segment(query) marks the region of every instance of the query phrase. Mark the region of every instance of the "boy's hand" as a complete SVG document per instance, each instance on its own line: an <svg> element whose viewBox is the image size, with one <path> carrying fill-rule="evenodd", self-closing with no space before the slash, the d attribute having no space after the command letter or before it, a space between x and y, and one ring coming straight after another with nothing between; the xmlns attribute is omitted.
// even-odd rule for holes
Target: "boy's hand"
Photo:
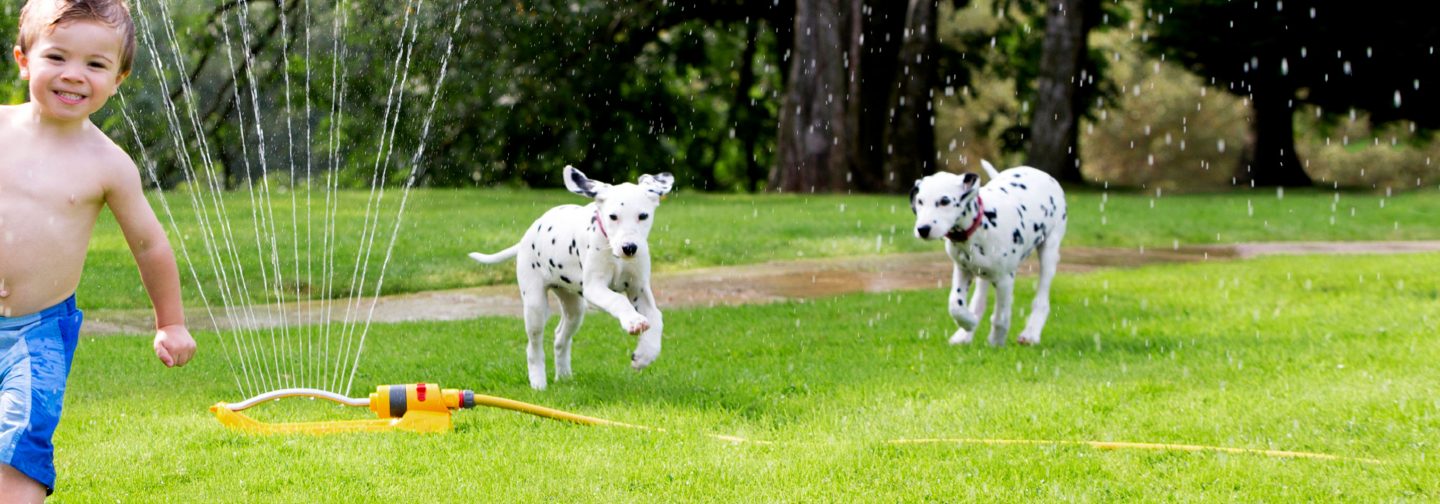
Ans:
<svg viewBox="0 0 1440 504"><path fill-rule="evenodd" d="M153 344L157 357L168 367L184 366L192 357L196 349L196 344L185 326L177 324L162 327L158 330Z"/></svg>

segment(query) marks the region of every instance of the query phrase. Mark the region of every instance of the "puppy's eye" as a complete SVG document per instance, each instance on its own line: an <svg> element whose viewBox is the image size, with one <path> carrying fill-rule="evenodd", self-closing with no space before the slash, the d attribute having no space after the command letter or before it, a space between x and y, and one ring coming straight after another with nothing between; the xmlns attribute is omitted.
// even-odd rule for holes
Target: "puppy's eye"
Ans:
<svg viewBox="0 0 1440 504"><path fill-rule="evenodd" d="M643 221L648 219L650 214L646 213L641 213L639 216L639 220Z"/></svg>
<svg viewBox="0 0 1440 504"><path fill-rule="evenodd" d="M924 201L922 200L917 200L916 202L917 206L924 206Z"/></svg>
<svg viewBox="0 0 1440 504"><path fill-rule="evenodd" d="M937 205L940 206L947 206L951 204L952 200L948 197L943 197L938 201Z"/></svg>
<svg viewBox="0 0 1440 504"><path fill-rule="evenodd" d="M610 220L614 221L618 221L618 216L615 214L610 214L609 216Z"/></svg>

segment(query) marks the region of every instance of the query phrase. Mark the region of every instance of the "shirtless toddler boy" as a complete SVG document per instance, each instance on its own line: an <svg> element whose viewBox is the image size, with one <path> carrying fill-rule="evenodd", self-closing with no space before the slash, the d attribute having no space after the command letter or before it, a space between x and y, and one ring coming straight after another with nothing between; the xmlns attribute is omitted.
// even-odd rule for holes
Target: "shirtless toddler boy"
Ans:
<svg viewBox="0 0 1440 504"><path fill-rule="evenodd" d="M17 45L12 52L22 79L28 81L30 102L0 108L0 502L40 502L54 489L55 473L51 438L60 416L63 394L82 318L74 299L94 224L102 207L109 206L135 258L155 311L157 331L153 348L165 366L183 366L195 352L195 343L184 324L177 267L165 234L143 194L140 175L133 161L88 119L113 95L130 70L134 51L134 28L124 0L30 0L21 12Z"/></svg>

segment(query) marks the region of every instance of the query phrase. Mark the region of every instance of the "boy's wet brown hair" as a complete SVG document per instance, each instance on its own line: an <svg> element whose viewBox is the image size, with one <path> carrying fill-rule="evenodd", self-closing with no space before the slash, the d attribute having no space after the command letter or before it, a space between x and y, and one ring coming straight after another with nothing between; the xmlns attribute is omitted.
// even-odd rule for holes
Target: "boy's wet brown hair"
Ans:
<svg viewBox="0 0 1440 504"><path fill-rule="evenodd" d="M19 30L17 45L23 53L28 55L31 46L41 35L65 23L84 21L96 22L110 26L120 31L123 37L119 66L119 75L128 75L133 63L135 48L135 29L126 0L28 0L20 12Z"/></svg>

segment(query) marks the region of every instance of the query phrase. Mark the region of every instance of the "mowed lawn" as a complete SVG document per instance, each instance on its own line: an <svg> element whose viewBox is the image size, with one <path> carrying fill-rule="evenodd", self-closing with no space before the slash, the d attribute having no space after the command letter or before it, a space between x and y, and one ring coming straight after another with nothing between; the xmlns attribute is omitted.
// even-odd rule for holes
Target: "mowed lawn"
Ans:
<svg viewBox="0 0 1440 504"><path fill-rule="evenodd" d="M155 361L147 337L86 338L77 353L57 442L60 483L54 501L299 502L669 502L1158 501L1427 501L1440 499L1440 395L1440 338L1440 254L1372 257L1288 257L1116 270L1057 277L1052 318L1040 347L951 347L943 290L851 295L809 302L667 311L665 350L654 366L639 374L626 367L632 342L606 314L592 314L575 343L575 379L536 393L526 383L521 320L509 318L373 326L351 395L363 395L379 384L431 381L590 415L667 429L665 433L572 425L500 410L457 412L455 432L442 435L393 434L257 437L226 431L205 410L211 403L241 399L216 335L201 334L202 353L190 367L167 371ZM1135 441L1320 452L1348 459L1320 460L1225 453L1095 449L1084 446L937 444L899 445L892 439L949 438ZM364 418L364 414L318 401L292 400L250 410L271 421ZM1173 223L1170 232L1197 240L1225 228ZM1205 207L1250 222L1232 208L1245 200L1222 196ZM774 444L736 444L705 437L709 433L738 435ZM740 198L703 198L712 208L745 206ZM701 228L677 209L671 231ZM1221 231L1221 240L1260 238L1251 231ZM1025 280L1017 294L1023 307L1033 292ZM1404 220L1398 233L1413 233L1420 223ZM1284 237L1305 237L1295 224ZM735 225L761 225L740 215ZM866 215L889 216L883 206ZM477 223L462 229L484 235ZM1408 204L1398 197L1386 209Z"/></svg>
<svg viewBox="0 0 1440 504"><path fill-rule="evenodd" d="M274 192L266 199L242 190L212 199L213 194L177 191L150 195L160 217L170 232L186 284L184 294L189 305L221 305L217 265L224 269L233 287L245 278L247 294L232 295L241 301L268 302L283 299L350 296L352 282L370 295L383 272L382 293L399 293L513 282L513 266L482 266L465 257L469 251L498 251L517 242L529 224L553 205L588 203L585 198L560 190L479 189L475 190L414 190L405 199L402 191L391 189L382 194L365 191L343 191L330 201L324 191ZM1073 246L1164 247L1261 241L1440 239L1440 195L1430 189L1394 194L1302 190L1179 195L1076 189L1069 192L1069 230L1064 243ZM941 250L941 244L912 238L913 218L905 195L718 195L681 191L670 196L658 210L650 244L656 270L664 271L804 258L868 255ZM79 298L89 308L132 308L149 306L124 241L107 211L97 228ZM224 219L216 214L223 202Z"/></svg>

